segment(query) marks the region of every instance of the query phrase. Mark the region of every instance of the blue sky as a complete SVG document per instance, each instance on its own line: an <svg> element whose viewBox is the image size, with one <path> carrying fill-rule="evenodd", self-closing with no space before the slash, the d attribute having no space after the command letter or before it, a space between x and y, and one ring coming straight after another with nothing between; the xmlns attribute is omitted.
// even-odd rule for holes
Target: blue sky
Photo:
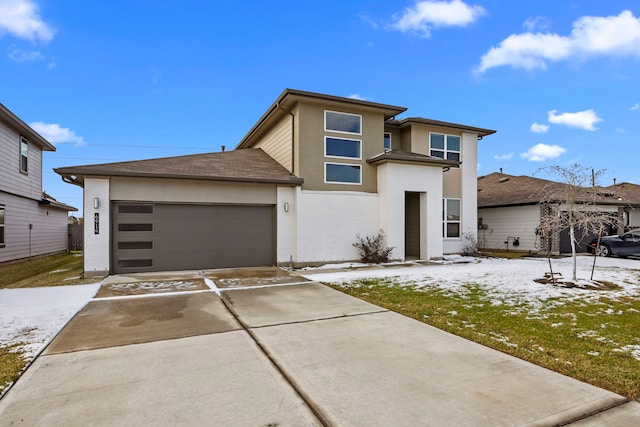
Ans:
<svg viewBox="0 0 640 427"><path fill-rule="evenodd" d="M541 166L577 164L606 171L600 184L625 181L640 183L638 159L640 137L640 4L635 0L559 0L515 1L509 0L383 1L271 1L219 2L151 0L115 0L108 2L60 0L0 0L0 101L58 147L56 153L45 153L43 186L46 191L65 203L81 208L83 195L79 187L63 183L51 168L219 151L222 144L232 149L280 93L287 87L408 107L403 117L418 116L498 130L479 143L479 176L499 170L515 175L535 173Z"/></svg>

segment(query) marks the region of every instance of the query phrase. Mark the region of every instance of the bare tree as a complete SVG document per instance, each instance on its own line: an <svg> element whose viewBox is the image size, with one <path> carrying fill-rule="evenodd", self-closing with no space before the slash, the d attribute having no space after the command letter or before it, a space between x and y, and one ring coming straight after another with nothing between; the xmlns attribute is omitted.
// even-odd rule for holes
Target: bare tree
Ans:
<svg viewBox="0 0 640 427"><path fill-rule="evenodd" d="M576 236L576 231L581 230L582 238L589 234L601 235L604 229L616 221L610 216L605 214L596 207L600 194L596 186L598 178L603 175L604 170L596 171L576 164L570 167L554 166L545 167L538 170L557 178L559 182L551 182L542 191L541 203L543 207L539 229L542 236L547 236L547 250L549 255L551 251L548 238L552 236L558 236L561 231L568 228L573 261L572 280L577 281L577 272L576 245L580 243Z"/></svg>

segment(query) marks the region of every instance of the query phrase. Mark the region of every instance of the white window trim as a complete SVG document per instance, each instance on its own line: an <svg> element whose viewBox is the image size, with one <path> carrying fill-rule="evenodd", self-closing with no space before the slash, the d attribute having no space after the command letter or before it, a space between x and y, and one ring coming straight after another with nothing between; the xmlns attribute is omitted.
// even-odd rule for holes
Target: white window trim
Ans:
<svg viewBox="0 0 640 427"><path fill-rule="evenodd" d="M0 243L0 248L4 248L6 245L6 206L1 204L0 205L0 210L4 211L3 219L4 218L2 223L0 223L0 228L2 228L4 232L2 235L3 235L3 239Z"/></svg>
<svg viewBox="0 0 640 427"><path fill-rule="evenodd" d="M443 225L443 239L451 241L462 240L462 214L463 206L461 198L443 198L443 221L442 219ZM446 218L446 207L445 205L447 200L458 200L460 203L460 213L459 211L460 219L457 221L448 221ZM459 226L460 235L457 237L446 237L446 231L447 227L445 226L449 223L458 223L460 227Z"/></svg>
<svg viewBox="0 0 640 427"><path fill-rule="evenodd" d="M443 132L429 132L429 156L432 150L440 151L444 151L444 160L448 160L447 155L449 152L454 153L458 153L459 157L458 162L462 163L462 136L458 135L442 133ZM431 134L442 135L445 137L444 148L442 149L435 148L435 149L431 147ZM449 136L459 137L460 143L460 150L447 150L447 137Z"/></svg>
<svg viewBox="0 0 640 427"><path fill-rule="evenodd" d="M384 137L383 140L383 148L386 150L391 150L392 148L392 134L389 132L384 132L383 134L384 136L388 135L389 137L389 146L388 148L384 146Z"/></svg>
<svg viewBox="0 0 640 427"><path fill-rule="evenodd" d="M324 136L324 156L328 158L348 159L353 160L362 160L362 139L356 139L340 137L330 136ZM336 139L340 139L348 141L354 141L359 143L359 157L342 156L332 155L328 155L326 150L327 146L327 139L329 138Z"/></svg>
<svg viewBox="0 0 640 427"><path fill-rule="evenodd" d="M362 135L363 123L362 119L362 115L331 110L324 110L324 131L327 132L344 134L351 135ZM360 132L352 132L335 130L331 129L327 129L327 121L326 119L327 115L327 111L332 113L359 117L360 121Z"/></svg>
<svg viewBox="0 0 640 427"><path fill-rule="evenodd" d="M27 175L28 175L29 163L29 141L24 136L20 136L19 151L19 169L20 173ZM23 170L22 162L23 164L22 145L24 143L25 143L27 147L27 153L26 157L27 163L27 168Z"/></svg>
<svg viewBox="0 0 640 427"><path fill-rule="evenodd" d="M324 162L324 183L327 184L353 185L362 186L362 165L358 164L345 163L329 162ZM356 183L352 182L328 181L326 175L327 169L327 165L336 165L353 166L358 167L359 171L359 182Z"/></svg>

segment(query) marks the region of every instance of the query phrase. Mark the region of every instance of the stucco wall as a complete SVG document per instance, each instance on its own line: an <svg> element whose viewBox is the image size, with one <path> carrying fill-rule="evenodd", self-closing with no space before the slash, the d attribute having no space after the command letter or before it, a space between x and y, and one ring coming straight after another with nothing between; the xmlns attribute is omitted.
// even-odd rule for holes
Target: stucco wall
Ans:
<svg viewBox="0 0 640 427"><path fill-rule="evenodd" d="M395 248L391 255L395 259L405 259L405 192L415 192L422 193L420 199L421 222L420 255L421 259L441 258L443 254L442 223L442 169L438 167L389 163L378 165L378 183L380 198L379 208L380 212L380 227L385 231L389 245Z"/></svg>
<svg viewBox="0 0 640 427"><path fill-rule="evenodd" d="M461 237L456 239L450 238L444 239L444 254L462 253L469 241L465 236L470 237L472 241L477 238L477 146L477 134L473 133L461 132L461 139L462 167L457 170L452 169L444 174L444 180L451 173L459 174L461 182Z"/></svg>
<svg viewBox="0 0 640 427"><path fill-rule="evenodd" d="M296 170L300 176L304 178L303 190L326 190L339 191L376 192L376 168L366 163L366 159L384 151L384 117L381 112L355 108L338 104L322 104L307 102L299 105L298 115L299 123L297 152L303 154L299 156L299 166ZM361 165L362 175L362 184L324 184L324 162ZM362 115L362 135L324 131L325 110ZM361 140L361 159L337 158L325 157L325 136L350 139Z"/></svg>
<svg viewBox="0 0 640 427"><path fill-rule="evenodd" d="M329 262L334 261L357 260L359 256L356 248L352 246L356 241L356 234L364 236L377 234L379 228L378 207L379 196L375 194L351 192L336 192L308 191L297 189L297 207L295 211L297 225L296 242L296 251L294 255L294 262L299 263Z"/></svg>
<svg viewBox="0 0 640 427"><path fill-rule="evenodd" d="M97 276L108 275L110 268L110 258L109 254L110 248L110 186L109 179L95 178L85 178L84 191L84 271L86 276ZM98 234L96 234L94 218L97 213L99 222ZM98 208L94 208L94 199L98 198Z"/></svg>
<svg viewBox="0 0 640 427"><path fill-rule="evenodd" d="M121 178L113 177L111 181L110 196L112 200L148 201L159 202L208 203L235 203L258 204L276 204L276 186L272 184L257 184L230 182L223 182L188 180L132 178Z"/></svg>

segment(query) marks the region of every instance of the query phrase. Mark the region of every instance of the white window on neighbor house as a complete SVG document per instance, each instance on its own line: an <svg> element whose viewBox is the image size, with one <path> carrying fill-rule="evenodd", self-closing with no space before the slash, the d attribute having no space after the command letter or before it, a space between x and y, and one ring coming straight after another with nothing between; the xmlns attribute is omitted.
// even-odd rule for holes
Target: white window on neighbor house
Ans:
<svg viewBox="0 0 640 427"><path fill-rule="evenodd" d="M443 201L443 238L461 238L461 199L448 199L446 197Z"/></svg>
<svg viewBox="0 0 640 427"><path fill-rule="evenodd" d="M20 137L20 172L24 173L28 173L28 141L25 137Z"/></svg>
<svg viewBox="0 0 640 427"><path fill-rule="evenodd" d="M391 133L387 132L385 132L384 135L384 149L387 150L391 150Z"/></svg>
<svg viewBox="0 0 640 427"><path fill-rule="evenodd" d="M438 157L446 160L457 161L459 162L461 157L460 146L460 136L437 133L430 133L430 152L431 156Z"/></svg>
<svg viewBox="0 0 640 427"><path fill-rule="evenodd" d="M336 184L345 184L360 185L362 180L361 166L355 164L333 163L325 163L325 183Z"/></svg>
<svg viewBox="0 0 640 427"><path fill-rule="evenodd" d="M0 205L0 248L5 247L5 210L6 210L4 205Z"/></svg>
<svg viewBox="0 0 640 427"><path fill-rule="evenodd" d="M325 157L330 157L356 159L361 159L361 140L350 139L331 137L326 136L325 139Z"/></svg>
<svg viewBox="0 0 640 427"><path fill-rule="evenodd" d="M354 134L357 135L362 135L362 116L355 114L338 112L327 110L325 110L325 131Z"/></svg>

